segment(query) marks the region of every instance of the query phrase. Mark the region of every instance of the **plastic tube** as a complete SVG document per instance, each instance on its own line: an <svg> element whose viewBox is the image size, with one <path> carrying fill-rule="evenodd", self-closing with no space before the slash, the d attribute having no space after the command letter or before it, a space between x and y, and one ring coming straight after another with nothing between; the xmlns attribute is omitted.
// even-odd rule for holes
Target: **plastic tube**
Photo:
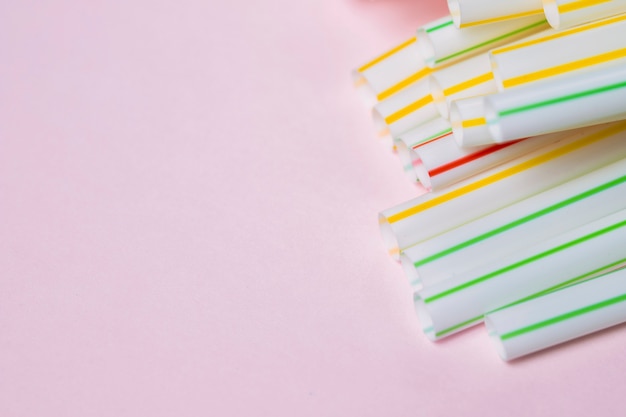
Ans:
<svg viewBox="0 0 626 417"><path fill-rule="evenodd" d="M612 62L626 61L626 15L621 15L562 31L548 30L524 40L499 48L494 49L490 53L495 80L500 90L526 85L542 80L555 79L567 73L573 73L587 71Z"/></svg>
<svg viewBox="0 0 626 417"><path fill-rule="evenodd" d="M478 96L462 99L453 100L450 105L450 120L457 144L462 147L473 147L488 143L494 142L489 131L485 117L484 96Z"/></svg>
<svg viewBox="0 0 626 417"><path fill-rule="evenodd" d="M379 95L395 87L399 91L398 84L425 69L426 67L424 61L419 52L417 45L417 39L412 37L358 68L352 71L352 75L353 81L368 105L372 105L379 100ZM388 91L387 96L391 95Z"/></svg>
<svg viewBox="0 0 626 417"><path fill-rule="evenodd" d="M426 334L432 341L444 337L481 322L485 313L529 297L535 296L580 281L626 261L626 209L620 211L530 247L525 248L487 264L439 283L431 287L427 287L416 293L415 302L416 308Z"/></svg>
<svg viewBox="0 0 626 417"><path fill-rule="evenodd" d="M440 117L435 118L399 136L396 145L397 151L405 172L412 181L419 181L413 164L416 158L414 153L413 148L427 142L434 140L439 137L451 133L451 127L448 121Z"/></svg>
<svg viewBox="0 0 626 417"><path fill-rule="evenodd" d="M411 163L416 173L417 178L428 191L438 191L450 185L473 176L496 166L514 159L524 154L537 149L543 145L516 147L517 142L511 142L504 144L466 148L459 147L453 133L450 132L433 140L413 147L410 153L412 161ZM545 145L545 141L535 141L536 144L540 142Z"/></svg>
<svg viewBox="0 0 626 417"><path fill-rule="evenodd" d="M489 55L485 53L464 60L447 67L440 69L429 77L430 92L437 109L442 117L448 119L449 117L449 108L452 100L488 94L497 91L497 86L493 77Z"/></svg>
<svg viewBox="0 0 626 417"><path fill-rule="evenodd" d="M593 71L560 77L551 82L547 81L538 82L499 93L485 96L485 106L486 118L491 137L496 143L563 130L613 121L626 118L626 63L619 65L608 65Z"/></svg>
<svg viewBox="0 0 626 417"><path fill-rule="evenodd" d="M620 210L626 208L626 158L511 205L445 233L406 249L400 259L409 280L415 288L432 286L451 276L460 274L479 266L557 235Z"/></svg>
<svg viewBox="0 0 626 417"><path fill-rule="evenodd" d="M462 28L472 26L494 23L519 18L531 16L543 16L543 5L541 0L512 0L502 1L482 0L447 0L448 7L456 28Z"/></svg>
<svg viewBox="0 0 626 417"><path fill-rule="evenodd" d="M621 323L626 322L626 269L620 269L594 279L564 288L536 298L485 314L485 324L501 358L508 361Z"/></svg>
<svg viewBox="0 0 626 417"><path fill-rule="evenodd" d="M626 157L626 121L569 132L558 133L559 138L558 142L543 147L522 157L452 186L443 191L426 194L386 210L379 214L379 222L383 239L391 256L398 260L400 252L411 246L516 202L611 163Z"/></svg>
<svg viewBox="0 0 626 417"><path fill-rule="evenodd" d="M545 15L550 25L556 29L563 29L579 25L596 20L612 16L626 12L626 1L622 0L543 0L543 7Z"/></svg>
<svg viewBox="0 0 626 417"><path fill-rule="evenodd" d="M422 124L439 116L438 112L432 98L427 80L423 80L410 86L375 105L372 113L375 125L378 130L381 137L387 136L395 139L404 133Z"/></svg>
<svg viewBox="0 0 626 417"><path fill-rule="evenodd" d="M419 28L417 34L419 40L418 46L428 66L432 68L451 63L488 50L495 47L509 43L549 27L543 16L539 17L534 16L481 26L459 29L454 26L452 17L448 16L430 23Z"/></svg>
<svg viewBox="0 0 626 417"><path fill-rule="evenodd" d="M413 84L422 80L432 73L432 69L424 66L418 70L414 70L409 76L398 81L394 83L394 84L379 92L376 97L379 102L399 92ZM424 61L423 60L420 54L420 60Z"/></svg>
<svg viewBox="0 0 626 417"><path fill-rule="evenodd" d="M439 137L434 140L412 147L412 164L416 172L417 178L428 191L439 190L450 184L450 181L454 182L455 174L460 174L462 178L471 176L471 162L479 159L483 156L488 156L490 151L495 151L495 149L501 145L479 147L470 149L466 148L460 148L457 144L450 129L448 134Z"/></svg>
<svg viewBox="0 0 626 417"><path fill-rule="evenodd" d="M465 147L460 147L454 133L413 148L413 166L418 166L422 169L418 178L424 187L429 190L439 190L492 168L515 159L556 141L560 137L556 135L546 135L535 137L530 140L522 140L487 146Z"/></svg>

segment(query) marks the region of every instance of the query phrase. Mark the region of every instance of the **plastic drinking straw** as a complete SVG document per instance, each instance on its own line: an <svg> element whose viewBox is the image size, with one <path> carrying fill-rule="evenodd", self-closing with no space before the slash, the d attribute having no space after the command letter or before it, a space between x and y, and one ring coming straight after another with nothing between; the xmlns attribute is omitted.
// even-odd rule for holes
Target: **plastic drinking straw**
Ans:
<svg viewBox="0 0 626 417"><path fill-rule="evenodd" d="M447 173L454 170L454 164L450 165L451 162L458 161L462 161L471 155L477 153L473 150L465 149L458 147L450 128L447 133L428 142L417 145L411 148L410 152L411 164L415 172L418 179L427 191L439 190L449 183L445 179ZM479 152L483 151L490 146L484 146L478 149Z"/></svg>
<svg viewBox="0 0 626 417"><path fill-rule="evenodd" d="M494 23L519 18L531 16L539 16L543 17L543 5L541 0L511 0L503 1L481 0L448 0L447 4L455 25L458 28Z"/></svg>
<svg viewBox="0 0 626 417"><path fill-rule="evenodd" d="M373 105L379 99L378 96L397 85L397 84L421 71L425 68L425 63L418 50L417 45L417 40L414 36L410 38L355 70L352 73L353 80L355 85L362 94L367 104Z"/></svg>
<svg viewBox="0 0 626 417"><path fill-rule="evenodd" d="M619 65L608 65L593 71L560 77L552 81L542 81L495 94L485 96L485 108L487 124L493 140L498 143L525 137L624 119L626 114L626 62Z"/></svg>
<svg viewBox="0 0 626 417"><path fill-rule="evenodd" d="M453 132L430 142L416 146L411 150L412 164L417 172L418 179L427 190L440 190L455 183L534 151L557 140L559 135L546 135L535 137L530 140L511 141L503 144L467 148L459 146Z"/></svg>
<svg viewBox="0 0 626 417"><path fill-rule="evenodd" d="M402 134L438 116L439 114L433 101L427 80L424 79L408 87L375 105L372 112L373 119L379 133L379 137L391 137L395 139Z"/></svg>
<svg viewBox="0 0 626 417"><path fill-rule="evenodd" d="M410 75L401 78L395 77L389 77L387 81L389 86L377 93L376 99L379 101L383 100L419 81L426 78L433 70L431 68L427 67L421 54L417 51L419 62L419 68L416 64L412 67Z"/></svg>
<svg viewBox="0 0 626 417"><path fill-rule="evenodd" d="M387 98L409 86L421 80L426 78L433 70L427 67L425 67L413 73L409 76L397 82L391 86L377 94L377 101L381 101Z"/></svg>
<svg viewBox="0 0 626 417"><path fill-rule="evenodd" d="M485 117L484 96L478 96L462 99L453 100L450 105L450 121L455 138L459 146L464 147L474 147L483 144L493 142L487 124Z"/></svg>
<svg viewBox="0 0 626 417"><path fill-rule="evenodd" d="M593 279L574 285L522 302L486 314L483 320L501 358L507 361L622 323L626 321L626 269L622 268Z"/></svg>
<svg viewBox="0 0 626 417"><path fill-rule="evenodd" d="M428 66L432 68L454 62L525 37L549 27L543 16L535 16L474 27L459 29L454 26L452 17L448 16L420 27L417 32L417 36L420 40L418 46Z"/></svg>
<svg viewBox="0 0 626 417"><path fill-rule="evenodd" d="M432 286L453 275L457 275L494 260L620 210L626 208L626 158L603 167L538 194L503 208L490 214L406 249L401 256L402 265L407 277L414 288Z"/></svg>
<svg viewBox="0 0 626 417"><path fill-rule="evenodd" d="M452 100L488 94L497 91L497 86L493 77L489 55L485 53L464 60L447 67L439 69L436 73L431 74L429 78L431 95L436 106L441 116L447 119L449 118L449 107Z"/></svg>
<svg viewBox="0 0 626 417"><path fill-rule="evenodd" d="M545 15L550 25L556 29L563 29L605 18L626 12L626 1L622 0L543 0L543 7Z"/></svg>
<svg viewBox="0 0 626 417"><path fill-rule="evenodd" d="M481 322L484 314L512 303L574 283L626 262L626 209L615 213L511 254L421 290L415 294L415 306L424 330L430 340L435 340L444 337Z"/></svg>
<svg viewBox="0 0 626 417"><path fill-rule="evenodd" d="M469 177L477 173L472 170L472 163L495 152L502 145L476 147L471 149L458 147L452 131L431 141L413 147L410 152L413 167L416 172L417 178L428 191L439 190L454 182L460 173L462 179Z"/></svg>
<svg viewBox="0 0 626 417"><path fill-rule="evenodd" d="M403 166L404 171L412 181L418 181L417 175L413 165L414 158L412 148L424 143L432 141L441 136L451 133L451 127L448 121L440 117L435 118L399 136L396 142L397 152Z"/></svg>
<svg viewBox="0 0 626 417"><path fill-rule="evenodd" d="M626 121L572 131L558 133L560 140L521 157L464 181L453 185L443 191L428 193L383 211L379 215L379 223L383 240L391 256L398 260L400 252L413 245L516 202L618 160L626 156Z"/></svg>
<svg viewBox="0 0 626 417"><path fill-rule="evenodd" d="M560 76L566 73L572 73L591 70L601 65L619 61L624 62L626 55L626 14L607 19L562 31L549 30L510 45L495 49L490 52L494 76L499 89L502 90Z"/></svg>

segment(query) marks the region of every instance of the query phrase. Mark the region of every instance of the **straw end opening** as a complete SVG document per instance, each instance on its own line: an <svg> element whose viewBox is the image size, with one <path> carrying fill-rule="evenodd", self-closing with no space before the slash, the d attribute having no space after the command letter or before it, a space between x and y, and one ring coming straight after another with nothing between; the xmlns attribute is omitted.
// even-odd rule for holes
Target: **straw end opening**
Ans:
<svg viewBox="0 0 626 417"><path fill-rule="evenodd" d="M423 286L423 285L418 272L414 265L413 261L405 254L400 255L400 262L403 270L410 284L414 291L419 291Z"/></svg>
<svg viewBox="0 0 626 417"><path fill-rule="evenodd" d="M484 316L484 324L488 334L498 354L502 360L507 361L513 359L509 357L502 340L493 322L489 316Z"/></svg>
<svg viewBox="0 0 626 417"><path fill-rule="evenodd" d="M398 242L392 227L387 218L384 214L380 213L379 216L379 225L382 238L385 246L387 250L390 255L394 260L399 261L400 259L400 250Z"/></svg>
<svg viewBox="0 0 626 417"><path fill-rule="evenodd" d="M414 293L414 307L419 320L422 326L423 331L429 340L434 341L437 339L435 331L432 318L430 314L427 309L426 305L423 299L419 293Z"/></svg>

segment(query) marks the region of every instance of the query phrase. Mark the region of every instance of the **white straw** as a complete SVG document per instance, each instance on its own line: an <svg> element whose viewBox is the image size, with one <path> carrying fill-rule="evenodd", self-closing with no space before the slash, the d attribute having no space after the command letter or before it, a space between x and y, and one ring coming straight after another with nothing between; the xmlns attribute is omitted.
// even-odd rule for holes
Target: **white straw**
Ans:
<svg viewBox="0 0 626 417"><path fill-rule="evenodd" d="M508 0L504 1L482 0L447 0L448 7L456 27L460 28L499 22L511 19L532 16L543 16L543 6L541 0Z"/></svg>
<svg viewBox="0 0 626 417"><path fill-rule="evenodd" d="M395 259L399 259L400 252L408 247L454 228L506 206L598 168L626 157L626 122L622 122L569 132L559 133L561 140L496 168L454 185L443 191L430 193L408 201L386 210L379 214L379 221L383 238L389 252Z"/></svg>
<svg viewBox="0 0 626 417"><path fill-rule="evenodd" d="M459 147L454 132L452 134L444 135L430 142L412 148L412 165L420 170L418 178L425 188L431 190L439 190L487 170L520 157L558 140L560 135L545 135L534 137L528 140L511 141L504 144L491 145L487 146Z"/></svg>
<svg viewBox="0 0 626 417"><path fill-rule="evenodd" d="M558 135L547 135L536 137L531 140L512 141L502 144L467 148L459 146L454 134L449 132L432 140L412 147L409 153L412 165L420 182L428 191L437 191L489 169L515 159L542 147L557 140Z"/></svg>
<svg viewBox="0 0 626 417"><path fill-rule="evenodd" d="M596 70L560 77L552 81L541 81L494 94L485 96L485 106L486 118L493 140L498 143L525 137L624 119L626 115L626 63L619 65L606 65Z"/></svg>
<svg viewBox="0 0 626 417"><path fill-rule="evenodd" d="M487 94L492 93L497 91L497 86L493 77L489 55L485 53L464 60L444 68L438 70L430 76L430 91L436 106L442 117L449 118L449 107L452 100Z"/></svg>
<svg viewBox="0 0 626 417"><path fill-rule="evenodd" d="M415 304L426 334L432 341L444 337L481 322L485 313L500 308L516 301L580 281L626 261L626 209L552 238L539 244L528 247L422 290L416 293Z"/></svg>
<svg viewBox="0 0 626 417"><path fill-rule="evenodd" d="M418 29L417 36L419 40L418 46L428 66L432 68L457 61L479 53L487 51L492 48L509 43L549 27L543 16L535 16L474 27L459 29L454 26L452 17L448 16L428 24Z"/></svg>
<svg viewBox="0 0 626 417"><path fill-rule="evenodd" d="M441 136L451 133L451 127L448 121L440 117L436 118L421 125L399 136L396 142L397 151L405 172L413 182L418 180L413 164L415 159L413 148L422 144L433 140Z"/></svg>
<svg viewBox="0 0 626 417"><path fill-rule="evenodd" d="M382 94L408 78L421 71L425 68L425 63L418 50L416 37L412 37L398 45L357 69L352 72L353 80L355 85L362 94L368 105L372 105L378 100L378 96Z"/></svg>
<svg viewBox="0 0 626 417"><path fill-rule="evenodd" d="M400 259L411 283L414 287L431 286L451 276L459 274L557 235L620 210L626 207L626 158L499 210L495 212L406 249Z"/></svg>
<svg viewBox="0 0 626 417"><path fill-rule="evenodd" d="M375 105L372 113L375 124L381 137L390 136L395 139L404 133L422 124L439 116L438 112L431 96L428 81L425 79L410 86Z"/></svg>
<svg viewBox="0 0 626 417"><path fill-rule="evenodd" d="M602 276L520 303L485 314L485 324L501 358L508 361L612 326L626 322L626 269L620 269Z"/></svg>
<svg viewBox="0 0 626 417"><path fill-rule="evenodd" d="M485 117L484 96L478 96L462 99L453 100L450 106L450 120L455 138L459 146L464 147L473 147L493 142L487 124Z"/></svg>
<svg viewBox="0 0 626 417"><path fill-rule="evenodd" d="M551 29L512 44L495 49L490 52L494 75L499 89L502 90L513 87L521 86L543 80L556 78L568 73L581 72L596 68L600 65L619 61L626 62L626 15L620 15L609 19L598 21L582 26L562 31Z"/></svg>
<svg viewBox="0 0 626 417"><path fill-rule="evenodd" d="M428 191L439 190L452 183L457 182L453 179L460 177L469 177L472 173L471 166L461 163L467 158L479 154L491 146L484 146L470 149L459 147L450 130L448 134L439 137L429 142L416 146L412 148L412 164L419 180ZM455 172L460 170L459 169L466 172Z"/></svg>
<svg viewBox="0 0 626 417"><path fill-rule="evenodd" d="M563 29L579 25L596 20L612 16L626 12L626 0L543 0L543 7L546 18L552 27L556 29Z"/></svg>

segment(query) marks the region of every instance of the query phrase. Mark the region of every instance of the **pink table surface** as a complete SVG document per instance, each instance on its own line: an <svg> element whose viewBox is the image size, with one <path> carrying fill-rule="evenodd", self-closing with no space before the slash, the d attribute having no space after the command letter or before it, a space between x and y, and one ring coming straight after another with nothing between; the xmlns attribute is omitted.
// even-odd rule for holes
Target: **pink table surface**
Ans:
<svg viewBox="0 0 626 417"><path fill-rule="evenodd" d="M405 180L395 156L376 143L368 113L352 89L349 70L409 36L417 26L445 13L445 1L270 0L262 1L74 1L38 2L29 0L0 3L0 416L455 416L620 416L626 384L624 325L510 364L501 362L482 327L434 344L424 338L413 310L410 289L399 267L385 255L377 228L377 212L414 196L417 190Z"/></svg>

